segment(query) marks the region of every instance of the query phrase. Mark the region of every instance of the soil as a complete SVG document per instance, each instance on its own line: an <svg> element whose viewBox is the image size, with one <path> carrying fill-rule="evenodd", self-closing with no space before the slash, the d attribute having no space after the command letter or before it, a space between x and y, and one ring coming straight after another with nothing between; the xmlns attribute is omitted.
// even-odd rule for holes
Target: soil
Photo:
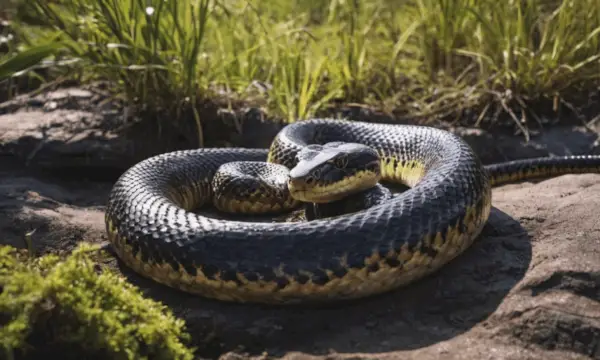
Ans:
<svg viewBox="0 0 600 360"><path fill-rule="evenodd" d="M493 193L494 207L489 222L477 242L464 254L437 273L411 286L380 296L328 306L279 307L223 303L192 296L154 283L135 274L113 257L109 265L143 290L148 296L163 302L185 321L202 358L242 359L257 358L313 359L600 359L600 221L596 212L600 207L600 174L581 174L497 187ZM24 234L33 231L31 236L37 253L70 250L80 241L106 244L103 211L108 194L117 176L134 163L153 154L194 145L175 136L161 143L154 140L156 130L129 119L123 127L122 106L104 102L97 89L73 88L45 92L41 95L24 96L0 106L0 225L1 243L24 248ZM598 153L598 130L577 126L565 126L534 135L530 143L509 134L491 134L479 129L451 129L465 138L487 163L516 158L574 153ZM279 127L263 120L253 111L241 110L234 114L214 111L205 135L208 143L258 147L265 147ZM222 124L239 130L225 132L214 124Z"/></svg>

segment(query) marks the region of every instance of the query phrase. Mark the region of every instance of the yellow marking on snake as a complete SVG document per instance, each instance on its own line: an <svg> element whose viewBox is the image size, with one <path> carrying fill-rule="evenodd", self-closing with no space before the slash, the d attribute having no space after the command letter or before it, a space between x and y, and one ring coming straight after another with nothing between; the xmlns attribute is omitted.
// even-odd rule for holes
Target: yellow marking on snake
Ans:
<svg viewBox="0 0 600 360"><path fill-rule="evenodd" d="M424 176L425 170L423 163L415 160L407 161L396 163L395 159L390 157L386 157L381 160L382 178L391 178L396 180L407 186L412 187Z"/></svg>

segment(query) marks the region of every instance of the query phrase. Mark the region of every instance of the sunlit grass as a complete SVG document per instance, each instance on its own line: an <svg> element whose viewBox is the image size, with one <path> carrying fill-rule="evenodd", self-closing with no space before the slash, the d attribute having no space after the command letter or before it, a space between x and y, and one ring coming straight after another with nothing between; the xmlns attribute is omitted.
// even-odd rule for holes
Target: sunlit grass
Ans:
<svg viewBox="0 0 600 360"><path fill-rule="evenodd" d="M42 26L62 33L60 40L68 45L70 56L83 60L79 64L86 74L111 79L130 102L146 108L177 109L186 106L194 108L200 100L221 97L235 97L264 108L276 117L289 122L314 116L330 103L360 103L424 121L455 115L468 107L481 112L466 121L478 124L490 108L499 107L516 119L516 112L528 112L525 123L537 117L529 108L542 98L558 104L574 101L597 89L600 70L600 4L595 0L509 0L502 2L487 0L320 0L315 2L266 0L62 0L51 3L44 0L23 2L23 8L38 18Z"/></svg>

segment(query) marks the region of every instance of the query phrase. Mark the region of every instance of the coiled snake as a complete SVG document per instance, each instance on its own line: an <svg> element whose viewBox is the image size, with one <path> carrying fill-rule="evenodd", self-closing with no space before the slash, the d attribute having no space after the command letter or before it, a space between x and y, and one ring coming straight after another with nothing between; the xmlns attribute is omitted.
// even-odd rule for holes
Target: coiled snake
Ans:
<svg viewBox="0 0 600 360"><path fill-rule="evenodd" d="M124 263L140 274L172 287L211 298L237 302L293 303L357 298L389 291L433 273L468 248L479 235L488 218L491 207L491 186L511 181L570 173L599 172L600 156L572 156L531 159L484 166L468 145L456 135L440 129L418 126L365 123L345 120L313 119L290 124L280 131L269 149L211 148L170 152L146 159L126 171L114 185L106 211L106 226L113 248ZM286 222L255 222L219 219L200 215L191 211L211 203L222 209L242 213L291 209L303 202L314 203L317 210L310 221ZM410 189L390 197L378 184L379 180L407 185ZM264 200L266 191L282 200ZM266 161L273 166L265 169L258 162ZM353 202L342 199L349 192ZM252 175L263 176L258 180L249 180Z"/></svg>

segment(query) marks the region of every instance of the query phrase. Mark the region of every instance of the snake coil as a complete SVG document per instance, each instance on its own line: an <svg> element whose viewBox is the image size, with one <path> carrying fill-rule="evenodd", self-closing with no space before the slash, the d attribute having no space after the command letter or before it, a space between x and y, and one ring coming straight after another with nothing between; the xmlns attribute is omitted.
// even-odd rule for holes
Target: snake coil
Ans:
<svg viewBox="0 0 600 360"><path fill-rule="evenodd" d="M127 170L115 184L110 195L106 212L107 233L115 251L124 263L140 274L166 285L210 298L238 302L293 303L357 298L389 291L417 280L436 271L467 249L479 235L488 218L491 207L491 186L507 182L570 173L599 172L600 156L571 156L522 160L484 166L468 145L456 135L443 130L424 126L379 124L327 119L313 119L290 124L280 131L269 149L200 149L170 152L146 159ZM381 180L407 185L409 189L365 209L338 216L303 222L268 223L217 219L197 214L191 211L212 202L215 189L213 179L221 165L237 161L268 162L292 169L298 165L298 154L313 144L327 144L337 142L367 145L377 153Z"/></svg>

